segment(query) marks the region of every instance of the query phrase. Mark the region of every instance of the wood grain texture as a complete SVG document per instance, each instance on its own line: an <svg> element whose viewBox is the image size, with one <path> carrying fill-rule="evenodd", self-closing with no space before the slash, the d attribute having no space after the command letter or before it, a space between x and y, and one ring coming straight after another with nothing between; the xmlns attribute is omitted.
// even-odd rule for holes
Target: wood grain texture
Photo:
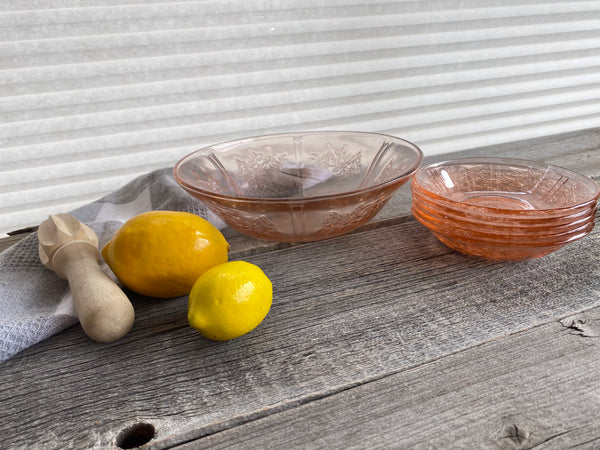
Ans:
<svg viewBox="0 0 600 450"><path fill-rule="evenodd" d="M563 448L574 443L592 449L600 437L598 359L596 339L600 291L600 230L540 260L515 263L488 262L456 253L444 246L409 215L408 186L404 186L374 221L350 235L315 243L291 245L256 241L227 230L232 259L244 259L259 265L274 282L274 300L271 312L256 330L232 342L209 342L187 325L187 298L152 300L128 292L137 313L132 331L120 341L103 345L89 340L78 325L28 349L0 365L0 433L3 448L113 448L120 431L141 422L153 424L157 432L150 448L212 446L301 447L388 447L397 442L424 448L533 448ZM598 177L600 173L599 132L594 131L494 147L494 155L542 159ZM491 149L477 149L452 157L490 153Z"/></svg>
<svg viewBox="0 0 600 450"><path fill-rule="evenodd" d="M295 408L199 439L177 448L244 449L263 448L340 448L340 444L349 449L374 448L451 449L596 449L600 447L600 391L597 378L600 358L600 340L583 337L554 321L459 352L305 404ZM600 308L594 308L586 313L587 323L600 324ZM306 436L312 438L307 446Z"/></svg>
<svg viewBox="0 0 600 450"><path fill-rule="evenodd" d="M491 263L454 253L439 243L419 224L413 221L259 255L248 260L259 265L274 282L273 309L258 329L242 338L226 343L209 342L186 325L186 298L164 301L132 297L137 317L133 329L122 341L108 345L90 342L76 326L18 355L0 366L3 383L0 389L0 431L8 445L23 446L35 442L47 448L111 445L120 430L142 420L157 427L156 446L172 445L223 430L244 422L343 391L490 341L600 304L598 285L588 281L600 279L600 266L587 262L600 259L600 235L596 233L545 258L525 263Z"/></svg>

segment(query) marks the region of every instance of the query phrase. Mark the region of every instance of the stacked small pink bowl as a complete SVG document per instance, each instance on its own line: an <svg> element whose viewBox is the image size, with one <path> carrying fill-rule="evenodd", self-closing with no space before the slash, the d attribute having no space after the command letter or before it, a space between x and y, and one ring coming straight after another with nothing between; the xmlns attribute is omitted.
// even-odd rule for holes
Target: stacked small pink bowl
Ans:
<svg viewBox="0 0 600 450"><path fill-rule="evenodd" d="M413 175L411 187L413 196L412 211L416 219L429 229L441 242L460 252L493 260L525 260L541 257L557 250L565 245L588 235L593 229L600 189L597 183L588 177L560 167L537 162L515 159L487 158L471 158L442 162L422 167Z"/></svg>

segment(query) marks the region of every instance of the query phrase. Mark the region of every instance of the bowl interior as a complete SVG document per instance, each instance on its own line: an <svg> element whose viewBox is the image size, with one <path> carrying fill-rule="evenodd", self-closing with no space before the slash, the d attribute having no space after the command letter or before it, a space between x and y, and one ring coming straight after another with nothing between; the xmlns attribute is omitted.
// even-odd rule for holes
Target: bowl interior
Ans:
<svg viewBox="0 0 600 450"><path fill-rule="evenodd" d="M597 200L600 193L600 188L593 180L580 174L556 166L524 160L492 158L475 158L443 162L421 168L414 176L414 182L423 191L451 202L503 211L543 211L570 208L588 202Z"/></svg>
<svg viewBox="0 0 600 450"><path fill-rule="evenodd" d="M422 153L414 144L395 137L372 133L346 132L311 132L262 136L232 141L212 146L190 154L178 162L174 169L175 178L185 188L199 194L247 199L301 199L326 196L337 196L403 180L410 176L419 166L422 160Z"/></svg>

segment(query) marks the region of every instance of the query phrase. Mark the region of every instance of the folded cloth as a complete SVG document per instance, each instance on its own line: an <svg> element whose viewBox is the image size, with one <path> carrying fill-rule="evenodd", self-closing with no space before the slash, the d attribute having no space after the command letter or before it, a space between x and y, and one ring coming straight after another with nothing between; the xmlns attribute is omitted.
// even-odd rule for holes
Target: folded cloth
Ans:
<svg viewBox="0 0 600 450"><path fill-rule="evenodd" d="M0 361L4 361L24 349L49 337L78 322L68 284L53 272L42 265L39 259L37 233L33 233L0 254ZM99 200L70 212L75 217L92 228L98 236L101 249L125 221L136 215L149 210L167 210L191 212L205 218L221 230L226 225L199 201L187 194L174 180L171 168L164 168L139 177L123 187ZM101 267L110 277L117 281L107 265L103 262Z"/></svg>

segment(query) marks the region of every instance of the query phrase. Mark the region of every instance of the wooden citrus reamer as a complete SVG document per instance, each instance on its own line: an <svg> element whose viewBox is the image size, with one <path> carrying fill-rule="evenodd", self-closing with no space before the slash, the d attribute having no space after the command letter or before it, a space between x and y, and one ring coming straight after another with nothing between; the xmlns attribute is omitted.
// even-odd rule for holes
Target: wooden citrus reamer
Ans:
<svg viewBox="0 0 600 450"><path fill-rule="evenodd" d="M61 278L68 280L77 314L82 327L86 334L93 339L100 342L112 342L124 336L131 329L134 319L134 309L128 298L112 279L99 267L100 255L98 248L98 239L93 230L70 215L63 214L52 215L39 226L38 233L40 261L48 268L52 270Z"/></svg>

